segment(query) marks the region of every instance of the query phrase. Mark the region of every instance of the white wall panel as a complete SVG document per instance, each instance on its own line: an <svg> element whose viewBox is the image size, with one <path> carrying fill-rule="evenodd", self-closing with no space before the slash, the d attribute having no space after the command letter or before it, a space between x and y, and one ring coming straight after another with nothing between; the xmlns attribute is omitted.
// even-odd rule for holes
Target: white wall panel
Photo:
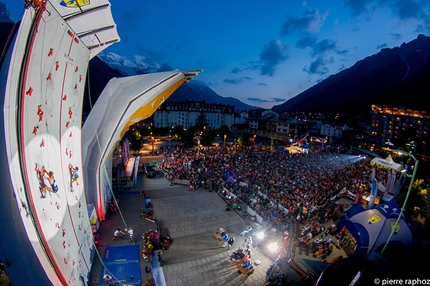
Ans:
<svg viewBox="0 0 430 286"><path fill-rule="evenodd" d="M17 148L10 148L11 159L20 161L12 164L21 167L23 181L16 177L16 184L20 200L26 200L35 219L35 225L27 224L27 228L36 251L47 273L54 285L60 280L63 284L81 285L81 278L87 279L91 266L91 252L94 248L92 234L87 212L87 203L85 199L83 178L81 172L78 181L72 183L69 165L82 170L81 149L81 139L82 105L85 79L90 53L83 43L76 37L74 32L58 14L54 13L48 2L48 8L39 19L28 9L24 17L37 20L37 28L32 36L28 37L29 43L27 51L28 58L23 57L24 69L20 71L22 93L17 94L17 101L13 100L13 90L7 104L14 105L17 112L17 121L12 120L7 124L11 128L16 125L15 133L10 129L10 135L18 136ZM54 172L55 182L51 186L49 176L50 171ZM52 267L44 261L51 261ZM16 63L21 62L17 56ZM40 235L30 235L35 232Z"/></svg>

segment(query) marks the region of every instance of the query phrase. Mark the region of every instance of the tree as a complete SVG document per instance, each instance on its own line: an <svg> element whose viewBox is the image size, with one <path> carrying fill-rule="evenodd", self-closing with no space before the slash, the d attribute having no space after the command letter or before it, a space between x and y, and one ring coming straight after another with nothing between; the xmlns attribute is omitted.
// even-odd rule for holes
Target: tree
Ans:
<svg viewBox="0 0 430 286"><path fill-rule="evenodd" d="M221 126L218 130L218 133L223 139L225 134L227 138L231 138L232 136L232 134L229 127L225 124Z"/></svg>
<svg viewBox="0 0 430 286"><path fill-rule="evenodd" d="M244 146L251 146L253 143L253 138L249 135L251 134L246 133L242 133L240 137L238 139L238 143Z"/></svg>
<svg viewBox="0 0 430 286"><path fill-rule="evenodd" d="M201 144L204 146L212 146L212 145L214 142L215 138L217 134L216 130L215 130L212 128L205 128L204 131L201 136Z"/></svg>
<svg viewBox="0 0 430 286"><path fill-rule="evenodd" d="M125 134L124 137L128 138L130 150L133 151L140 151L143 145L143 138L140 133L138 128L131 127Z"/></svg>
<svg viewBox="0 0 430 286"><path fill-rule="evenodd" d="M183 129L183 128L179 126L175 126L173 130L173 137L186 148L190 148L194 146L195 142L194 138L196 134L196 128L197 127L193 126L188 129Z"/></svg>
<svg viewBox="0 0 430 286"><path fill-rule="evenodd" d="M423 179L419 179L414 182L405 208L405 212L412 217L417 218L418 216L427 217L429 212L427 204L427 190L429 186ZM406 196L407 190L401 194L403 195L399 197L398 202L402 205Z"/></svg>
<svg viewBox="0 0 430 286"><path fill-rule="evenodd" d="M196 120L195 125L196 129L199 131L203 131L207 125L207 121L205 113L202 111L200 111L200 113Z"/></svg>

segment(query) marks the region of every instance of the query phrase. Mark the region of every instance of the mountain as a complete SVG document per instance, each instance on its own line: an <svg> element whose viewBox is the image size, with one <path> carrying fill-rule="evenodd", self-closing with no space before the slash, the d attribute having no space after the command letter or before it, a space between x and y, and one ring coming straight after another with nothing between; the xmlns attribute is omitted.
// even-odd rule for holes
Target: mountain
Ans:
<svg viewBox="0 0 430 286"><path fill-rule="evenodd" d="M161 71L161 67L156 63L149 59L143 56L135 56L128 58L121 56L111 52L105 52L103 51L97 55L97 57L114 69L121 73L124 76L131 76L135 75L152 73Z"/></svg>
<svg viewBox="0 0 430 286"><path fill-rule="evenodd" d="M399 47L383 49L378 53L359 61L351 67L331 76L282 104L274 106L272 110L279 112L308 111L319 111L355 113L369 113L372 104L385 104L401 106L408 108L430 111L430 104L426 98L430 92L430 38L420 34L416 39L408 43L404 43Z"/></svg>
<svg viewBox="0 0 430 286"><path fill-rule="evenodd" d="M0 2L0 23L7 22L12 23L14 22L10 19L8 10L7 9L6 4L1 1Z"/></svg>
<svg viewBox="0 0 430 286"><path fill-rule="evenodd" d="M123 77L123 75L118 71L112 68L106 63L96 56L90 60L87 74L86 87L84 92L83 113L84 118L88 115L96 101L109 81L110 80L115 77Z"/></svg>
<svg viewBox="0 0 430 286"><path fill-rule="evenodd" d="M191 81L183 84L169 97L167 101L172 101L176 102L185 101L204 101L207 103L215 103L235 106L235 110L248 110L259 109L259 107L252 106L244 103L237 99L230 97L223 97L219 95L202 82L194 79ZM167 71L174 70L167 64L160 65L142 56L136 56L129 58L124 57L111 52L105 52L103 51L96 56L107 64L111 68L117 71L123 76L129 76L133 75Z"/></svg>
<svg viewBox="0 0 430 286"><path fill-rule="evenodd" d="M222 97L216 93L210 88L202 82L195 80L183 84L169 97L167 101L174 101L178 102L187 100L190 101L204 101L207 103L216 103L235 106L235 110L247 110L258 109L258 107L254 107L244 103L237 99L230 97Z"/></svg>

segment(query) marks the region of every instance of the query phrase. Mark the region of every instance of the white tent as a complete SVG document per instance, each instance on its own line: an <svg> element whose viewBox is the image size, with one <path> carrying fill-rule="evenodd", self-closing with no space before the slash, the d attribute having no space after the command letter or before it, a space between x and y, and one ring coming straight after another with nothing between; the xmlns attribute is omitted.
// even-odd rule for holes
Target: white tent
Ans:
<svg viewBox="0 0 430 286"><path fill-rule="evenodd" d="M111 79L96 102L82 128L82 154L84 169L84 178L87 200L95 205L99 219L104 220L110 198L111 157L114 150L130 126L151 116L162 103L182 84L190 80L203 70L179 71L173 71Z"/></svg>
<svg viewBox="0 0 430 286"><path fill-rule="evenodd" d="M386 168L391 169L395 171L401 171L402 169L402 165L395 162L394 162L390 154L388 157L384 159L375 157L371 162L371 163L376 165L381 168Z"/></svg>

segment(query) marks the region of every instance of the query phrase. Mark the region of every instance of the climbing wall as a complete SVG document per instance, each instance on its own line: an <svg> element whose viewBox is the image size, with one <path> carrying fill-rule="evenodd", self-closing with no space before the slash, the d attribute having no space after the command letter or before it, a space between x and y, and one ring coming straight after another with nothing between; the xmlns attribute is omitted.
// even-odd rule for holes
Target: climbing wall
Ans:
<svg viewBox="0 0 430 286"><path fill-rule="evenodd" d="M18 127L22 161L24 166L23 171L27 187L28 197L32 208L37 226L41 235L41 242L44 246L56 272L63 284L80 285L81 276L87 277L91 267L91 252L93 248L92 234L86 208L82 177L81 144L82 105L86 74L89 58L89 51L80 41L73 31L57 13L53 13L52 7L48 6L38 20L37 28L31 40L22 85L23 90L20 100Z"/></svg>

